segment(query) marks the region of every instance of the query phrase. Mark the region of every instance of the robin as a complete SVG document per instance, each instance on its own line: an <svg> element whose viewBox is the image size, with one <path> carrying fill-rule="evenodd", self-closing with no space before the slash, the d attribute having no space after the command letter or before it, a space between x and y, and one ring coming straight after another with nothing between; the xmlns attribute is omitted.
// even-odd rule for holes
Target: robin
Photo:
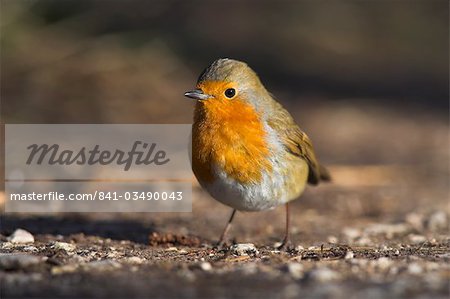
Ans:
<svg viewBox="0 0 450 299"><path fill-rule="evenodd" d="M316 185L320 182L330 180L329 172L318 162L310 139L297 125L288 111L283 108L266 89L255 72L244 62L231 59L218 59L203 71L198 80L196 89L185 93L185 96L196 100L192 130L192 165L193 171L201 186L208 191L211 196L220 202L234 208L219 241L220 246L224 243L236 211L259 211L271 209L283 203L286 207L286 224L285 235L280 249L288 247L289 241L289 202L299 197L307 184Z"/></svg>

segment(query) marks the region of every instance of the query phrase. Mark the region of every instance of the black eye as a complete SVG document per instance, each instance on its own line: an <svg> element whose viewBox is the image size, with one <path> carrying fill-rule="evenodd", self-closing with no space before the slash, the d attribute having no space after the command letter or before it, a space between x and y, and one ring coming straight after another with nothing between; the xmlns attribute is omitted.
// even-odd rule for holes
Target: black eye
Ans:
<svg viewBox="0 0 450 299"><path fill-rule="evenodd" d="M224 93L227 98L233 98L235 96L236 92L237 91L233 88L229 88L227 89L226 89Z"/></svg>

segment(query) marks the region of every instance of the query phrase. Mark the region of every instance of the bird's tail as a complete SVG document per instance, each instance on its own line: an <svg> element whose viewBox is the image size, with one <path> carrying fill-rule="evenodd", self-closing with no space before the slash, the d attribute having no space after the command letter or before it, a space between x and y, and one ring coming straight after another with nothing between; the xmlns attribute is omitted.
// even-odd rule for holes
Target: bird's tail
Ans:
<svg viewBox="0 0 450 299"><path fill-rule="evenodd" d="M332 179L331 175L328 169L323 166L324 165L319 165L320 179L320 181L331 181Z"/></svg>

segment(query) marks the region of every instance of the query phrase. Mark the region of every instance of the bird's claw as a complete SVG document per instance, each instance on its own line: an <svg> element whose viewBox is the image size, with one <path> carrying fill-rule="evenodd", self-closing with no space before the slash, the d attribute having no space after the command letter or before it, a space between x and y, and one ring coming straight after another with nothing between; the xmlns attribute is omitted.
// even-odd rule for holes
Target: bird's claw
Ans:
<svg viewBox="0 0 450 299"><path fill-rule="evenodd" d="M294 246L290 240L282 240L284 241L280 245L275 248L280 251L284 251L288 252L293 250L294 248Z"/></svg>

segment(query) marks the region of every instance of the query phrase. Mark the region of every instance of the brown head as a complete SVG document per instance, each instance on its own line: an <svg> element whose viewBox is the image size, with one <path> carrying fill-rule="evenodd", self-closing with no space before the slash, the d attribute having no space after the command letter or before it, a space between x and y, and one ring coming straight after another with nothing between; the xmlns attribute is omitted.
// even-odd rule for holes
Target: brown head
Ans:
<svg viewBox="0 0 450 299"><path fill-rule="evenodd" d="M241 109L242 105L249 106L260 115L267 113L268 108L271 107L270 103L272 99L270 95L264 87L256 73L245 63L240 61L225 58L216 60L202 72L197 82L197 89L185 93L185 96L198 100L207 110L211 109L218 112L229 113L239 112L236 109Z"/></svg>

